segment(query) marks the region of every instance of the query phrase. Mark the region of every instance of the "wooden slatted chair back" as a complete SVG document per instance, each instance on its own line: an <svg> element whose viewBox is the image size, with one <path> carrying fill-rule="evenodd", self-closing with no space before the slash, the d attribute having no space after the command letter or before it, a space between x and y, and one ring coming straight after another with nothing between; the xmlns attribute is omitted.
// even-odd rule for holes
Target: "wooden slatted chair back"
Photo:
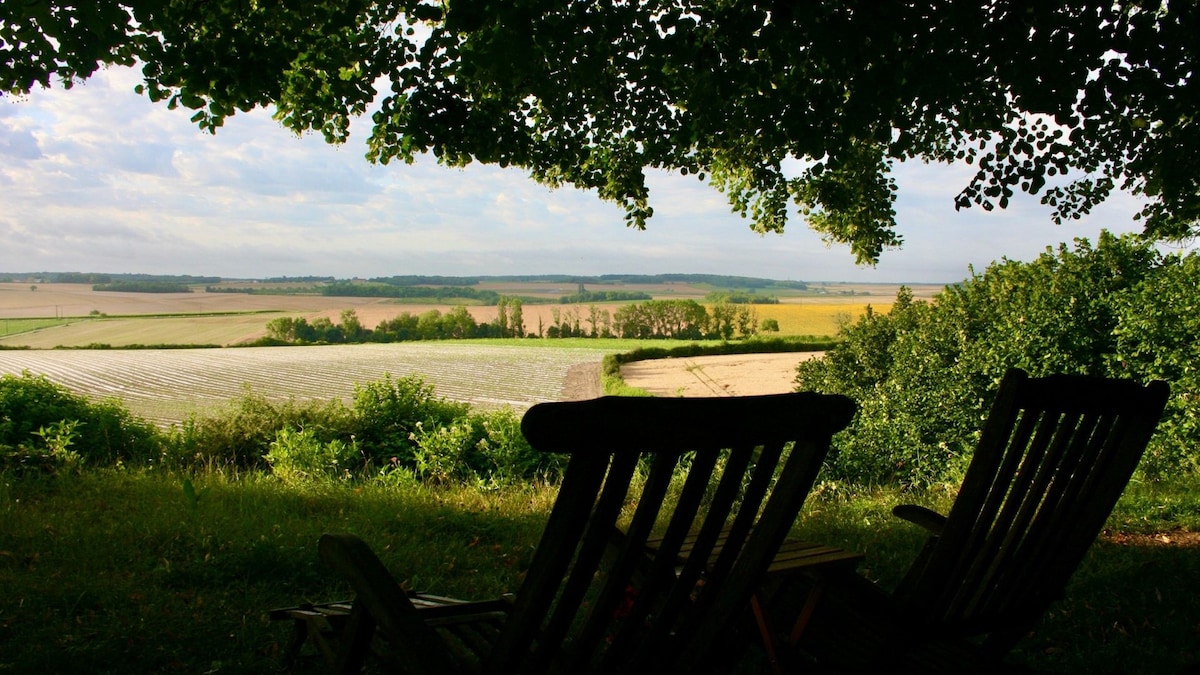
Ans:
<svg viewBox="0 0 1200 675"><path fill-rule="evenodd" d="M916 565L897 592L897 597L919 615L963 634L992 634L998 642L1015 641L1062 594L1068 580L1095 539L1135 469L1164 408L1168 394L1167 384L1158 381L1144 387L1132 381L1061 375L1035 379L1014 368L1003 379L962 486L940 536L931 544L923 565Z"/></svg>
<svg viewBox="0 0 1200 675"><path fill-rule="evenodd" d="M846 397L803 393L766 396L692 399L606 397L589 401L540 404L527 411L521 428L534 449L571 454L560 492L502 635L483 666L489 673L702 672L720 648L729 620L744 610L755 587L792 525L827 453L831 436L848 424L857 406ZM652 534L663 537L652 552L645 545ZM699 534L690 550L682 545L689 532ZM715 559L712 554L721 534L724 543Z"/></svg>

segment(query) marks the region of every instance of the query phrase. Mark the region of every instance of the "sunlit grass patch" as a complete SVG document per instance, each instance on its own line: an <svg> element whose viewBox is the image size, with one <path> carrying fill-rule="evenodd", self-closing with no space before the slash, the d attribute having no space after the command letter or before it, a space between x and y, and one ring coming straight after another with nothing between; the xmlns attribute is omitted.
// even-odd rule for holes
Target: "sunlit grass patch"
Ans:
<svg viewBox="0 0 1200 675"><path fill-rule="evenodd" d="M50 327L66 325L76 320L61 318L2 318L0 322L0 338Z"/></svg>

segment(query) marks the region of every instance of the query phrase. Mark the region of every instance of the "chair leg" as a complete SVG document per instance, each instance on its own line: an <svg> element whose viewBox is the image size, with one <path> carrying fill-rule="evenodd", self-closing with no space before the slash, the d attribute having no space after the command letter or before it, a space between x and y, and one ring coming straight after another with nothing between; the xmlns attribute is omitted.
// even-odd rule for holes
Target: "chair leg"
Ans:
<svg viewBox="0 0 1200 675"><path fill-rule="evenodd" d="M757 592L751 598L751 608L757 626L764 651L770 668L773 675L782 675L782 669L779 663L778 655L775 644L774 633L761 602Z"/></svg>
<svg viewBox="0 0 1200 675"><path fill-rule="evenodd" d="M340 637L338 646L337 661L334 665L334 672L344 675L356 674L361 672L375 632L375 619L363 608L361 603L355 602L353 607Z"/></svg>
<svg viewBox="0 0 1200 675"><path fill-rule="evenodd" d="M784 669L780 662L776 633L758 592L751 597L751 607L771 672L775 675L782 675ZM825 588L824 582L818 579L814 581L808 592L804 597L804 601L791 628L784 641L786 647L794 647L800 640L822 598Z"/></svg>
<svg viewBox="0 0 1200 675"><path fill-rule="evenodd" d="M813 586L806 598L789 635L788 639L789 645L793 646L798 643L809 623L823 595L825 588L824 581L818 580Z"/></svg>
<svg viewBox="0 0 1200 675"><path fill-rule="evenodd" d="M308 639L309 631L306 620L294 619L292 628L291 635L283 651L281 660L284 667L289 668L298 660L304 644Z"/></svg>

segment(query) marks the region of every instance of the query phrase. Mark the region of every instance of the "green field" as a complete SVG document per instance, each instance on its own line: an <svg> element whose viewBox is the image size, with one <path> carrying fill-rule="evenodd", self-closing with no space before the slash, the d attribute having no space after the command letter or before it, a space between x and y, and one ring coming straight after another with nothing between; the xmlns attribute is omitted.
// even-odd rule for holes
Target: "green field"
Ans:
<svg viewBox="0 0 1200 675"><path fill-rule="evenodd" d="M76 319L42 318L2 318L0 322L0 338L58 326L65 326L80 320Z"/></svg>

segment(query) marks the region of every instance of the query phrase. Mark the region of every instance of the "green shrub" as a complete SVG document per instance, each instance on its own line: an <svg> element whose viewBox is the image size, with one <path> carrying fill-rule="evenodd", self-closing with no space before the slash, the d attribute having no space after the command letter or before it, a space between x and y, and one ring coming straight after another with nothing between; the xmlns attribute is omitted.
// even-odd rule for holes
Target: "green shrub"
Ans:
<svg viewBox="0 0 1200 675"><path fill-rule="evenodd" d="M314 431L302 428L284 427L276 432L275 440L271 444L265 458L271 468L271 472L286 483L294 483L321 478L349 478L352 471L362 468L362 462L354 441L347 443L337 438L322 442Z"/></svg>
<svg viewBox="0 0 1200 675"><path fill-rule="evenodd" d="M520 430L520 416L510 409L503 409L480 414L475 417L485 433L478 446L483 464L478 472L493 482L512 482L532 479L553 480L559 478L566 465L566 457L561 454L537 452L531 447Z"/></svg>
<svg viewBox="0 0 1200 675"><path fill-rule="evenodd" d="M355 427L354 415L339 400L273 402L261 395L247 391L225 410L209 416L192 416L172 433L167 458L171 464L184 468L204 466L250 469L267 469L266 456L281 429L304 429L323 444L337 439L350 443Z"/></svg>
<svg viewBox="0 0 1200 675"><path fill-rule="evenodd" d="M836 438L827 477L856 483L919 486L955 480L969 459L996 387L1006 368L1021 367L1035 376L1069 373L1168 380L1172 387L1171 405L1140 470L1150 478L1169 471L1196 470L1200 438L1198 418L1195 335L1200 334L1200 264L1194 255L1180 261L1165 259L1146 242L1104 233L1095 247L1080 239L1072 250L1063 245L1028 263L1003 260L926 302L917 302L903 289L888 314L868 313L839 332L840 342L822 359L801 363L796 374L799 388L849 395L861 404L853 425Z"/></svg>
<svg viewBox="0 0 1200 675"><path fill-rule="evenodd" d="M160 457L164 438L154 426L133 416L116 401L91 402L42 376L26 372L20 376L0 375L0 462L6 465L48 468L65 464L100 466L111 466L119 463L143 464Z"/></svg>
<svg viewBox="0 0 1200 675"><path fill-rule="evenodd" d="M444 485L453 481L483 483L493 485L531 480L556 480L566 466L563 455L537 452L528 444L520 430L520 417L509 408L482 413L465 415L448 424L437 426L419 425L409 437L413 444L413 472L420 480Z"/></svg>
<svg viewBox="0 0 1200 675"><path fill-rule="evenodd" d="M455 479L464 480L476 477L472 455L478 454L480 438L469 418L443 425L431 425L428 429L419 421L410 436L413 446L413 459L415 474L422 480L434 484L445 485Z"/></svg>
<svg viewBox="0 0 1200 675"><path fill-rule="evenodd" d="M169 456L174 465L183 467L216 466L256 469L268 469L268 457L283 432L287 442L314 443L325 449L335 442L354 449L355 462L370 472L394 467L417 468L415 433L418 428L433 430L455 424L469 416L469 405L435 397L432 387L416 376L397 378L388 375L378 381L356 385L352 408L338 400L274 402L249 390L226 410L210 416L188 418L174 433ZM303 437L298 439L285 435L303 429Z"/></svg>
<svg viewBox="0 0 1200 675"><path fill-rule="evenodd" d="M1181 471L1200 472L1200 328L1200 256L1194 254L1186 256L1168 256L1162 266L1136 286L1117 297L1117 324L1114 330L1116 345L1111 368L1142 380L1163 379L1171 384L1172 394L1158 431L1148 447L1140 468L1150 477L1159 477Z"/></svg>
<svg viewBox="0 0 1200 675"><path fill-rule="evenodd" d="M248 390L221 412L205 416L193 416L167 434L134 417L115 401L92 403L40 376L0 377L0 471L53 473L78 467L161 460L167 467L188 470L197 468L267 470L286 482L373 475L393 482L414 479L437 483L459 482L495 484L527 480L555 480L565 461L559 456L534 452L520 432L520 415L508 409L473 414L467 404L440 399L420 377L385 378L357 386L352 408L339 401L272 401Z"/></svg>
<svg viewBox="0 0 1200 675"><path fill-rule="evenodd" d="M381 379L370 383L356 385L352 411L354 436L360 450L370 462L382 466L398 463L411 468L415 465L415 446L412 436L420 424L427 430L451 424L467 415L470 408L468 404L450 401L435 396L433 388L418 376L395 378L388 374Z"/></svg>

